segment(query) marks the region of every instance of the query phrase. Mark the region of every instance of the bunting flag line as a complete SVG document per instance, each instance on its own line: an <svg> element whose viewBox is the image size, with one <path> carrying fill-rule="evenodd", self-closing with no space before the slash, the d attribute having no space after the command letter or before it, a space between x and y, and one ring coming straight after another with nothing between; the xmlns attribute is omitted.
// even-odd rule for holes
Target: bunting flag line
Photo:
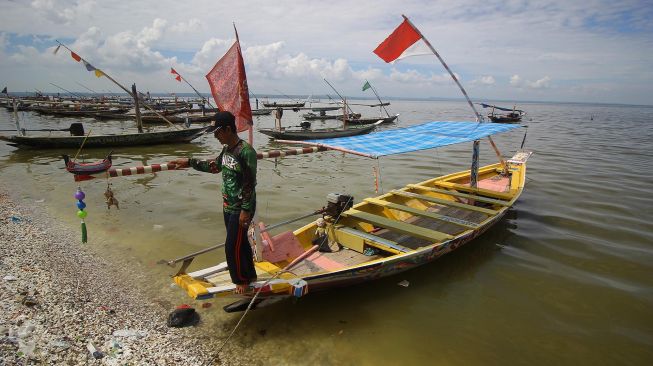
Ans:
<svg viewBox="0 0 653 366"><path fill-rule="evenodd" d="M170 73L174 75L175 75L175 79L180 82L181 82L181 75L175 70L173 69L175 68L171 68L171 69Z"/></svg>
<svg viewBox="0 0 653 366"><path fill-rule="evenodd" d="M82 61L81 60L81 57L75 53L71 51L71 57L78 62Z"/></svg>
<svg viewBox="0 0 653 366"><path fill-rule="evenodd" d="M391 63L406 57L426 54L430 54L429 50L424 42L417 42L422 40L422 36L420 34L410 23L406 18L373 52L386 62Z"/></svg>
<svg viewBox="0 0 653 366"><path fill-rule="evenodd" d="M214 99L220 111L229 111L236 117L236 125L238 132L248 130L253 124L246 74L239 41L237 39L232 46L206 76Z"/></svg>
<svg viewBox="0 0 653 366"><path fill-rule="evenodd" d="M366 80L366 81L362 88L362 91L364 91L370 88L371 88L371 86L369 82L369 81Z"/></svg>

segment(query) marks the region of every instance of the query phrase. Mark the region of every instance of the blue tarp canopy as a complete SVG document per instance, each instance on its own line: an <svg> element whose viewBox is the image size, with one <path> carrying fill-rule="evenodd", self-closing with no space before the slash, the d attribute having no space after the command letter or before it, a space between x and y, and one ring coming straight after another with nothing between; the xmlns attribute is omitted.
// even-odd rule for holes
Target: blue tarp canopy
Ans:
<svg viewBox="0 0 653 366"><path fill-rule="evenodd" d="M344 150L375 158L382 156L435 148L448 145L477 140L495 134L511 130L521 126L512 124L466 122L434 121L408 127L375 132L369 134L349 137L314 140L308 140L304 142L311 145L322 146Z"/></svg>

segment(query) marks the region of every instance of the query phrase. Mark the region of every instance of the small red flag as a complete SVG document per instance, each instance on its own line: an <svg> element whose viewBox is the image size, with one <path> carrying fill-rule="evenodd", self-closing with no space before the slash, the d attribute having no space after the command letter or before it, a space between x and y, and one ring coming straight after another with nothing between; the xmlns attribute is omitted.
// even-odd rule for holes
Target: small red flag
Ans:
<svg viewBox="0 0 653 366"><path fill-rule="evenodd" d="M245 69L239 42L237 40L221 59L217 62L213 68L206 76L211 89L212 95L216 103L221 111L229 111L236 117L236 126L239 133L248 129L253 125L251 109Z"/></svg>
<svg viewBox="0 0 653 366"><path fill-rule="evenodd" d="M181 75L177 72L175 72L177 71L173 69L175 68L171 68L171 69L170 73L174 75L176 75L175 78L177 81L181 82Z"/></svg>
<svg viewBox="0 0 653 366"><path fill-rule="evenodd" d="M81 57L75 53L71 51L71 57L78 62L82 61L81 60Z"/></svg>
<svg viewBox="0 0 653 366"><path fill-rule="evenodd" d="M420 33L405 19L393 32L393 33L384 40L373 52L388 63L393 61L400 57L407 49L421 39Z"/></svg>

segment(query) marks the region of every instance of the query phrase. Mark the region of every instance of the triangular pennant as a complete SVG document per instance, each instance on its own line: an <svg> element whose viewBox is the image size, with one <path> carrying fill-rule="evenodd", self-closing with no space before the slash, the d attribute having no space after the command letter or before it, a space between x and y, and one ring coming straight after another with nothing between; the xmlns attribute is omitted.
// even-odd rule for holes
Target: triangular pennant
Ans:
<svg viewBox="0 0 653 366"><path fill-rule="evenodd" d="M56 55L59 50L61 46L62 45L58 45L55 49L53 53Z"/></svg>
<svg viewBox="0 0 653 366"><path fill-rule="evenodd" d="M104 75L104 73L99 69L95 69L94 72L96 77L98 77L98 78Z"/></svg>
<svg viewBox="0 0 653 366"><path fill-rule="evenodd" d="M239 42L237 40L206 76L214 99L218 107L222 111L229 111L235 116L237 130L240 132L248 130L253 123L244 63Z"/></svg>
<svg viewBox="0 0 653 366"><path fill-rule="evenodd" d="M91 65L91 64L84 60L83 63L85 66L88 72L89 71L93 71L97 69Z"/></svg>
<svg viewBox="0 0 653 366"><path fill-rule="evenodd" d="M173 74L178 75L180 74L173 69L175 68L171 68L171 69L170 73Z"/></svg>
<svg viewBox="0 0 653 366"><path fill-rule="evenodd" d="M3 94L8 94L7 89L7 87L5 86L0 93Z"/></svg>
<svg viewBox="0 0 653 366"><path fill-rule="evenodd" d="M78 62L80 62L81 61L81 57L75 53L71 51L71 57L77 61Z"/></svg>
<svg viewBox="0 0 653 366"><path fill-rule="evenodd" d="M174 78L178 81L181 82L181 77L182 76L178 75Z"/></svg>
<svg viewBox="0 0 653 366"><path fill-rule="evenodd" d="M369 81L366 80L366 81L362 88L362 91L364 91L370 88L371 88L371 86L369 82Z"/></svg>

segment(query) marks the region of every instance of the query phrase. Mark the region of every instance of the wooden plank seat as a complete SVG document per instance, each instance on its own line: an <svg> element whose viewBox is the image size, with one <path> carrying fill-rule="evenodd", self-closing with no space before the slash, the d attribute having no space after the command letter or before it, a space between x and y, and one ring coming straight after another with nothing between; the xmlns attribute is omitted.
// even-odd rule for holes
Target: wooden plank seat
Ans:
<svg viewBox="0 0 653 366"><path fill-rule="evenodd" d="M188 273L188 275L194 278L199 279L205 279L207 276L214 275L221 272L228 270L227 262L222 262L220 264L193 272Z"/></svg>
<svg viewBox="0 0 653 366"><path fill-rule="evenodd" d="M479 224L469 221L457 218L423 210L375 198L366 198L365 201L372 204L412 214L416 216L424 217L451 223L469 229L475 229L479 227Z"/></svg>
<svg viewBox="0 0 653 366"><path fill-rule="evenodd" d="M477 201L497 205L504 206L508 206L511 204L507 201L484 197L479 195L462 193L461 192L424 186L414 184L410 184L406 186L414 189L418 189L425 190L431 192L444 194L462 198L472 199Z"/></svg>
<svg viewBox="0 0 653 366"><path fill-rule="evenodd" d="M394 190L389 193L391 193L400 196L418 199L447 206L450 206L464 209L483 213L491 216L495 215L497 211L489 209L478 207L449 200L408 192L404 191Z"/></svg>
<svg viewBox="0 0 653 366"><path fill-rule="evenodd" d="M432 184L441 187L454 189L458 191L466 192L480 195L509 201L512 200L513 196L512 194L503 192L499 192L482 188L474 188L468 185L466 185L455 183L443 181L433 181Z"/></svg>
<svg viewBox="0 0 653 366"><path fill-rule="evenodd" d="M433 242L439 242L448 240L454 237L451 235L433 230L410 224L401 221L393 220L389 218L361 211L352 208L342 213L342 217L350 217L371 224L375 226L384 228Z"/></svg>
<svg viewBox="0 0 653 366"><path fill-rule="evenodd" d="M366 244L383 250L395 254L408 252L413 250L402 246L395 242L369 233L352 228L348 227L340 227L335 230L342 232L362 238Z"/></svg>

